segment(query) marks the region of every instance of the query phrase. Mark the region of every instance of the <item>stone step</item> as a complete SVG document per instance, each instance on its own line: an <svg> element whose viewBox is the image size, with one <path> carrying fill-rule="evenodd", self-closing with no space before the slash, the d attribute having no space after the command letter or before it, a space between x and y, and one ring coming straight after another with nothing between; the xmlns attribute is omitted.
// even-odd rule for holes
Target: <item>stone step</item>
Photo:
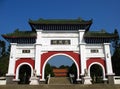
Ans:
<svg viewBox="0 0 120 89"><path fill-rule="evenodd" d="M68 84L71 84L69 78L67 77L51 77L50 79L50 83L48 84L66 84L64 85Z"/></svg>

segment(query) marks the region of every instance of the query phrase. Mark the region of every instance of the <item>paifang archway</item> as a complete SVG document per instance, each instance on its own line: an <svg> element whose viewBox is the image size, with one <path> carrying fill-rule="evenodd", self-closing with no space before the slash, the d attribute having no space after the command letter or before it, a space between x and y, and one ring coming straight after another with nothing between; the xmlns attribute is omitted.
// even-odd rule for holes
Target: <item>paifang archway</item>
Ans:
<svg viewBox="0 0 120 89"><path fill-rule="evenodd" d="M71 51L67 51L61 52L62 51L58 52L60 51L56 52L50 51L46 53L44 53L42 54L41 59L41 80L45 80L45 75L44 77L45 71L44 72L45 68L45 67L47 63L51 58L56 56L59 55L63 55L69 57L75 64L77 68L77 80L79 80L80 70L80 55L77 53Z"/></svg>
<svg viewBox="0 0 120 89"><path fill-rule="evenodd" d="M14 83L13 78L16 81L20 80L18 78L19 73L18 71L21 64L28 64L31 68L31 74L35 68L37 77L40 77L40 81L44 80L44 68L48 60L53 57L57 55L64 55L70 58L77 65L78 75L78 80L80 75L82 80L84 76L85 69L88 69L88 74L89 72L89 68L94 61L95 64L95 62L99 63L103 66L105 79L107 77L110 84L114 84L114 74L112 68L111 60L110 45L111 41L118 38L118 34L109 33L101 31L89 31L89 29L92 23L92 20L74 19L39 19L37 20L30 20L29 23L31 27L31 31L15 31L11 33L2 35L11 45L10 55L8 71L7 76L8 84L10 83ZM91 59L86 59L89 58Z"/></svg>

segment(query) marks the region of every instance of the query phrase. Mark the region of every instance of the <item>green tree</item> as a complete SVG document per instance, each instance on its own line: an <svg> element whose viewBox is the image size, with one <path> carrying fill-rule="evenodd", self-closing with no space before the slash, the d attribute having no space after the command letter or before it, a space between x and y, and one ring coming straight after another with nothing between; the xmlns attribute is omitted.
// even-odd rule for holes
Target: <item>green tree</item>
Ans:
<svg viewBox="0 0 120 89"><path fill-rule="evenodd" d="M70 66L69 70L69 74L73 74L74 75L73 82L73 83L77 83L76 78L77 80L77 69L75 63L74 63Z"/></svg>
<svg viewBox="0 0 120 89"><path fill-rule="evenodd" d="M117 30L116 28L114 31L114 35L117 37L113 39L113 41L112 45L115 50L118 48L120 43L119 38L119 34Z"/></svg>
<svg viewBox="0 0 120 89"><path fill-rule="evenodd" d="M4 55L5 55L6 51L5 52L6 47L5 46L5 42L0 40L0 57Z"/></svg>
<svg viewBox="0 0 120 89"><path fill-rule="evenodd" d="M113 70L115 74L116 75L120 75L120 46L119 35L117 29L115 29L114 34L116 34L118 37L117 38L113 40L113 45L112 43L114 50L114 52L111 59L112 59Z"/></svg>
<svg viewBox="0 0 120 89"><path fill-rule="evenodd" d="M0 76L5 76L7 72L8 68L9 56L9 52L8 54L6 50L6 46L5 42L0 40Z"/></svg>
<svg viewBox="0 0 120 89"><path fill-rule="evenodd" d="M0 58L0 76L5 76L7 72L8 68L9 60L9 55L5 55L1 57Z"/></svg>
<svg viewBox="0 0 120 89"><path fill-rule="evenodd" d="M77 69L75 63L74 63L70 66L69 71L69 73L71 74L75 74L73 75L77 76Z"/></svg>
<svg viewBox="0 0 120 89"><path fill-rule="evenodd" d="M50 64L48 62L45 67L45 77L47 77L50 73L53 78L54 75L53 70Z"/></svg>
<svg viewBox="0 0 120 89"><path fill-rule="evenodd" d="M63 69L67 68L68 70L69 66L62 65L58 68Z"/></svg>
<svg viewBox="0 0 120 89"><path fill-rule="evenodd" d="M115 74L116 75L120 75L120 47L119 47L117 48L116 48L114 53L112 57L113 70Z"/></svg>

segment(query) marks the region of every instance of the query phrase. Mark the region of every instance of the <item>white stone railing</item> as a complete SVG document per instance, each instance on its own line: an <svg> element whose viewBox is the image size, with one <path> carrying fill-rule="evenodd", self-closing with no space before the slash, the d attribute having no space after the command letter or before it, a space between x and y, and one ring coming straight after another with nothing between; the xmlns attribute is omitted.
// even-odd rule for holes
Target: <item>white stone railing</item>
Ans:
<svg viewBox="0 0 120 89"><path fill-rule="evenodd" d="M73 75L75 74L69 74L71 84L72 83L73 84L74 83L73 80L75 76Z"/></svg>
<svg viewBox="0 0 120 89"><path fill-rule="evenodd" d="M120 84L120 76L114 76L114 83L116 84Z"/></svg>
<svg viewBox="0 0 120 89"><path fill-rule="evenodd" d="M0 85L6 85L6 78L4 77L0 77Z"/></svg>
<svg viewBox="0 0 120 89"><path fill-rule="evenodd" d="M47 77L47 84L49 84L51 75L49 74Z"/></svg>

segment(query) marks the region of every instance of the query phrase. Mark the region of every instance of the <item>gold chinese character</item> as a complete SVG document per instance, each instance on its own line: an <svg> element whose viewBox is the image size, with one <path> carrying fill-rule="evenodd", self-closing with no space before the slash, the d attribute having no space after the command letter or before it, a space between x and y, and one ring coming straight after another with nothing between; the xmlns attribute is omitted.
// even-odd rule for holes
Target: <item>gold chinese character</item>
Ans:
<svg viewBox="0 0 120 89"><path fill-rule="evenodd" d="M57 41L55 40L53 40L53 44L57 44Z"/></svg>
<svg viewBox="0 0 120 89"><path fill-rule="evenodd" d="M64 44L69 44L69 41L67 40L65 40Z"/></svg>
<svg viewBox="0 0 120 89"><path fill-rule="evenodd" d="M58 44L63 44L62 40L59 40Z"/></svg>

